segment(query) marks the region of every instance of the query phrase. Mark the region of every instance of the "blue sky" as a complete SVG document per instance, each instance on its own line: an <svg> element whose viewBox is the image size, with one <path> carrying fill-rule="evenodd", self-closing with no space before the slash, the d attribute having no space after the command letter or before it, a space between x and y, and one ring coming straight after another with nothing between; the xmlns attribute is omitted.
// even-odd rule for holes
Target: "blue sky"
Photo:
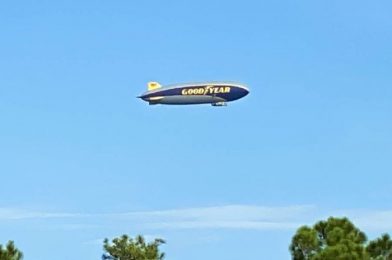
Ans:
<svg viewBox="0 0 392 260"><path fill-rule="evenodd" d="M290 259L288 244L297 227L330 216L348 216L372 238L392 229L392 116L392 26L390 1L143 1L5 1L0 8L0 171L1 175L0 202L0 244L12 239L29 259L101 259L103 238L142 233L149 238L162 237L168 241L162 248L168 259ZM226 80L243 82L251 89L250 95L223 108L207 106L149 106L135 97L146 90L146 82L152 80L165 84L191 81Z"/></svg>

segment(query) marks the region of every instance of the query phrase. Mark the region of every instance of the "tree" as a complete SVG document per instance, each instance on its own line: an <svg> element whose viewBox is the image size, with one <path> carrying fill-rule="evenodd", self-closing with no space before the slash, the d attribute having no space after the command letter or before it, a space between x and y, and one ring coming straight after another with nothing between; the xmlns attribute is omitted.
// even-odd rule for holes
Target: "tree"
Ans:
<svg viewBox="0 0 392 260"><path fill-rule="evenodd" d="M320 248L320 242L318 238L317 231L313 229L306 226L304 226L299 228L299 229L293 238L292 243L290 247L290 251L292 252L293 259L297 260L308 260L318 252Z"/></svg>
<svg viewBox="0 0 392 260"><path fill-rule="evenodd" d="M366 235L352 224L347 218L335 218L331 217L326 221L320 221L311 228L306 226L299 228L292 240L290 247L291 254L294 260L323 260L327 259L342 260L346 260L367 259L367 253L365 249Z"/></svg>
<svg viewBox="0 0 392 260"><path fill-rule="evenodd" d="M165 241L161 239L156 239L152 242L146 243L145 239L140 235L136 236L134 240L126 235L121 236L121 237L113 239L110 244L107 238L104 241L104 249L107 253L102 256L102 259L119 260L160 260L164 259L164 253L159 252L159 246L165 243Z"/></svg>
<svg viewBox="0 0 392 260"><path fill-rule="evenodd" d="M392 260L392 241L389 235L388 234L384 234L381 236L382 237L372 241L367 245L366 250L368 254L372 260Z"/></svg>
<svg viewBox="0 0 392 260"><path fill-rule="evenodd" d="M0 260L20 260L24 257L23 256L22 252L18 250L15 246L13 241L9 241L4 249L2 245L0 245Z"/></svg>

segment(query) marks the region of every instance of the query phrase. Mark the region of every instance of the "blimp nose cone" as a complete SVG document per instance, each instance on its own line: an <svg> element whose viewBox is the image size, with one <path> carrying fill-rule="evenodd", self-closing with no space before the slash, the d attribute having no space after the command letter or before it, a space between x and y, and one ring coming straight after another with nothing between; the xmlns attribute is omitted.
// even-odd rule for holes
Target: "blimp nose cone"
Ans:
<svg viewBox="0 0 392 260"><path fill-rule="evenodd" d="M241 91L242 97L243 97L249 94L249 90L247 88L243 87L242 89L241 87Z"/></svg>

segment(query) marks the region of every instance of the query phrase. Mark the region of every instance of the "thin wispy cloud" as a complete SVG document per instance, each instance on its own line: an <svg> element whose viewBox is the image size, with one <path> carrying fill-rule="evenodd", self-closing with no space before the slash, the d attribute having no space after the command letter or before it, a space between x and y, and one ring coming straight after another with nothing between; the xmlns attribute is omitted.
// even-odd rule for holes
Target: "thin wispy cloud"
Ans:
<svg viewBox="0 0 392 260"><path fill-rule="evenodd" d="M256 221L179 221L175 222L149 223L149 228L164 229L251 229L255 230L280 229L293 229L304 223L290 222L278 222Z"/></svg>
<svg viewBox="0 0 392 260"><path fill-rule="evenodd" d="M156 211L135 212L113 215L112 217L123 219L143 219L144 226L157 229L172 229L221 228L250 229L284 229L296 227L303 218L314 210L314 207L306 205L302 206L276 207L269 207L242 205L229 205L225 206L215 207L193 208L179 209Z"/></svg>
<svg viewBox="0 0 392 260"><path fill-rule="evenodd" d="M392 210L347 210L345 211L341 211L339 215L342 216L346 216L350 218L355 224L362 228L367 230L382 231L392 230Z"/></svg>
<svg viewBox="0 0 392 260"><path fill-rule="evenodd" d="M137 216L150 217L181 218L216 219L239 220L245 219L254 220L267 219L271 218L279 220L283 220L289 218L294 218L303 216L304 213L308 213L314 209L314 206L305 205L281 207L266 207L260 206L238 205L225 205L227 206L208 207L190 208L154 211L132 212L120 214L116 216L129 217Z"/></svg>
<svg viewBox="0 0 392 260"><path fill-rule="evenodd" d="M0 220L7 220L22 221L32 219L55 219L57 224L61 223L66 228L72 229L95 228L101 228L119 226L131 226L146 230L158 230L191 229L233 229L256 230L290 230L295 229L302 225L313 225L317 220L325 219L329 216L346 216L352 220L359 228L366 230L387 230L392 229L392 210L360 210L356 209L338 210L324 210L311 205L296 205L284 207L272 207L249 205L223 205L225 206L170 209L166 210L146 211L140 211L117 213L97 213L99 214L79 212L78 213L34 211L24 209L10 208L0 208Z"/></svg>

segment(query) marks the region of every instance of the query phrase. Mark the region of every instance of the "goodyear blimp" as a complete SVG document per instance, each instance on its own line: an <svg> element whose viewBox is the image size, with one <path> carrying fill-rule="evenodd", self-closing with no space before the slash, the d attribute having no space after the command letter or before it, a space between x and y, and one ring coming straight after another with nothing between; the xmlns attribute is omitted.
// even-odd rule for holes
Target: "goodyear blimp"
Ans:
<svg viewBox="0 0 392 260"><path fill-rule="evenodd" d="M177 105L200 104L210 104L213 106L225 106L227 102L237 100L245 96L249 93L249 89L242 84L229 82L208 82L196 83L178 84L165 86L161 86L158 82L149 82L147 92L138 97L152 105L159 104Z"/></svg>

